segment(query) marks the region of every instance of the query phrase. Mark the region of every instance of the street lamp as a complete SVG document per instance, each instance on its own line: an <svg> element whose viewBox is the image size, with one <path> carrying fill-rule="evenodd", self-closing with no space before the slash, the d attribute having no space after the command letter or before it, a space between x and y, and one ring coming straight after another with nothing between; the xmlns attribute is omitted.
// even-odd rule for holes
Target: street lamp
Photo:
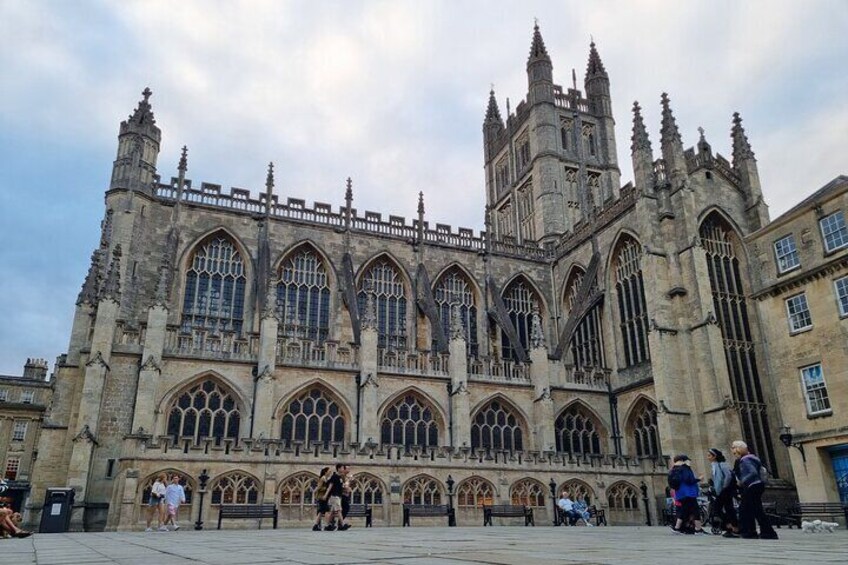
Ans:
<svg viewBox="0 0 848 565"><path fill-rule="evenodd" d="M646 516L646 526L651 526L652 525L651 521L649 505L648 492L648 488L645 482L643 480L640 485L640 489L642 494L642 499L644 504Z"/></svg>
<svg viewBox="0 0 848 565"><path fill-rule="evenodd" d="M203 511L203 502L207 484L210 477L204 468L198 478L199 493L200 497L198 511L198 517L195 523L194 529L199 531L203 529L202 513Z"/></svg>
<svg viewBox="0 0 848 565"><path fill-rule="evenodd" d="M793 443L793 435L791 432L791 428L788 424L784 424L782 428L782 432L779 436L779 438L784 445L788 448L793 447L797 448L801 452L802 460L805 464L806 462L805 452L803 444L799 443Z"/></svg>
<svg viewBox="0 0 848 565"><path fill-rule="evenodd" d="M453 508L453 490L455 482L451 475L449 474L446 480L446 484L448 489L449 505L450 512L449 519L449 526L456 526Z"/></svg>
<svg viewBox="0 0 848 565"><path fill-rule="evenodd" d="M557 510L556 494L557 486L556 482L552 477L549 484L552 501L553 522L553 526L559 526L559 516Z"/></svg>

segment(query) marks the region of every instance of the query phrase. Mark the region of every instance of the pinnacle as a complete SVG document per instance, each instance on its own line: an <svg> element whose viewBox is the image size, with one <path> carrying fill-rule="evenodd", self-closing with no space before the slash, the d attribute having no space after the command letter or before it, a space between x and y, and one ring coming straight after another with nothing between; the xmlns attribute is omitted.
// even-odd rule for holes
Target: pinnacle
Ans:
<svg viewBox="0 0 848 565"><path fill-rule="evenodd" d="M528 61L538 60L540 59L550 62L550 58L547 51L541 34L539 28L537 21L534 26L534 32Z"/></svg>
<svg viewBox="0 0 848 565"><path fill-rule="evenodd" d="M631 139L632 143L631 148L632 154L640 150L645 150L651 153L651 145L647 131L641 113L641 108L637 100L633 102L633 131Z"/></svg>
<svg viewBox="0 0 848 565"><path fill-rule="evenodd" d="M744 160L754 159L754 153L752 150L742 123L742 119L736 111L733 115L733 125L731 131L731 136L733 144L732 157L734 166Z"/></svg>
<svg viewBox="0 0 848 565"><path fill-rule="evenodd" d="M184 145L181 151L181 155L178 166L178 171L185 173L187 170L187 156L188 150L186 145Z"/></svg>
<svg viewBox="0 0 848 565"><path fill-rule="evenodd" d="M353 197L352 186L352 180L349 176L346 180L346 184L345 199L348 203L352 201Z"/></svg>
<svg viewBox="0 0 848 565"><path fill-rule="evenodd" d="M681 137L674 117L670 105L670 100L667 93L663 92L661 97L662 111L661 138L661 144L664 145L671 143L682 143Z"/></svg>
<svg viewBox="0 0 848 565"><path fill-rule="evenodd" d="M146 87L142 93L143 98L139 102L137 107L129 118L129 122L138 125L155 125L155 119L152 111L152 107L149 101L152 92L149 87Z"/></svg>
<svg viewBox="0 0 848 565"><path fill-rule="evenodd" d="M266 185L267 193L270 194L272 193L274 186L274 166L273 162L269 162L266 178Z"/></svg>
<svg viewBox="0 0 848 565"><path fill-rule="evenodd" d="M609 77L608 76L593 39L590 44L590 49L588 62L587 66L586 77L591 78L597 76Z"/></svg>
<svg viewBox="0 0 848 565"><path fill-rule="evenodd" d="M490 93L485 119L485 124L495 124L503 127L503 123L493 88Z"/></svg>
<svg viewBox="0 0 848 565"><path fill-rule="evenodd" d="M101 298L111 298L118 301L121 295L120 282L121 257L122 255L121 244L117 244L114 248L112 254L112 260L103 286Z"/></svg>
<svg viewBox="0 0 848 565"><path fill-rule="evenodd" d="M424 202L423 191L419 191L419 199L418 204L417 211L419 215L423 215L425 213Z"/></svg>

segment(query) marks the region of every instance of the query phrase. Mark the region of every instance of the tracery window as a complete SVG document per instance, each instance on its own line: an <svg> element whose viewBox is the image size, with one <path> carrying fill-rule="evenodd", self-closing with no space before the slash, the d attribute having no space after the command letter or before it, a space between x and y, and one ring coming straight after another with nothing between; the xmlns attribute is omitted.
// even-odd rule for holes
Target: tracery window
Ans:
<svg viewBox="0 0 848 565"><path fill-rule="evenodd" d="M186 501L185 503L186 507L192 503L192 499L193 489L192 484L187 475L179 471L168 470L163 471L167 476L169 481L173 475L179 475L179 483L184 489ZM157 478L160 473L155 473L147 478L147 479L142 486L142 504L146 505L149 503L152 487Z"/></svg>
<svg viewBox="0 0 848 565"><path fill-rule="evenodd" d="M403 498L404 504L425 505L438 505L442 504L443 494L442 484L434 478L426 475L422 475L409 480L403 487Z"/></svg>
<svg viewBox="0 0 848 565"><path fill-rule="evenodd" d="M635 487L627 483L621 482L613 485L607 490L608 505L610 509L618 510L633 511L638 510L638 495Z"/></svg>
<svg viewBox="0 0 848 565"><path fill-rule="evenodd" d="M577 404L573 404L558 416L555 422L556 446L557 451L578 454L601 454L601 440L599 432L599 426L594 417L585 409Z"/></svg>
<svg viewBox="0 0 848 565"><path fill-rule="evenodd" d="M379 506L383 504L384 488L382 482L376 477L367 473L360 473L353 476L351 483L351 498L353 504L365 504L371 506Z"/></svg>
<svg viewBox="0 0 848 565"><path fill-rule="evenodd" d="M643 399L633 413L631 417L631 429L637 456L656 457L660 454L660 449L657 422L657 407L652 403Z"/></svg>
<svg viewBox="0 0 848 565"><path fill-rule="evenodd" d="M362 278L358 294L359 308L360 314L365 312L368 292L373 293L377 314L378 346L382 348L406 348L406 326L407 304L403 279L397 267L387 259L379 259L368 270Z"/></svg>
<svg viewBox="0 0 848 565"><path fill-rule="evenodd" d="M280 281L277 286L277 312L281 321L280 332L284 335L321 342L327 339L329 332L330 292L326 268L320 256L314 250L307 248L301 249L287 258L280 267L279 274Z"/></svg>
<svg viewBox="0 0 848 565"><path fill-rule="evenodd" d="M532 182L528 182L517 191L517 197L521 236L524 240L535 241L534 215L533 216L534 206L532 186Z"/></svg>
<svg viewBox="0 0 848 565"><path fill-rule="evenodd" d="M731 380L731 389L742 424L743 437L770 470L777 470L764 395L760 379L746 296L737 248L740 243L732 228L718 213L714 212L704 220L699 231L701 245L705 252L713 299L713 307L722 335L726 361Z"/></svg>
<svg viewBox="0 0 848 565"><path fill-rule="evenodd" d="M471 443L473 448L516 450L523 451L523 436L519 418L511 407L496 399L490 402L479 410L472 421L471 432Z"/></svg>
<svg viewBox="0 0 848 565"><path fill-rule="evenodd" d="M189 332L193 329L203 329L214 333L225 331L240 333L243 325L246 278L244 262L233 242L226 235L214 235L200 244L194 252L190 265L185 277L185 290L182 314L182 331Z"/></svg>
<svg viewBox="0 0 848 565"><path fill-rule="evenodd" d="M226 475L217 480L212 488L211 499L211 504L257 504L259 497L259 488L255 479L249 475L239 472L234 472Z"/></svg>
<svg viewBox="0 0 848 565"><path fill-rule="evenodd" d="M507 237L515 237L515 213L512 207L512 202L508 199L501 207L496 210L496 215L498 231L498 235L502 238Z"/></svg>
<svg viewBox="0 0 848 565"><path fill-rule="evenodd" d="M532 325L532 315L535 307L540 309L541 302L535 291L524 280L519 278L512 282L504 292L503 299L507 312L523 348L527 351ZM502 331L502 346L504 359L519 360L516 352L506 334Z"/></svg>
<svg viewBox="0 0 848 565"><path fill-rule="evenodd" d="M338 401L321 387L315 387L303 392L288 404L282 417L281 434L281 439L289 445L294 441L298 441L308 444L320 443L327 447L334 442L343 442L345 437L345 416Z"/></svg>
<svg viewBox="0 0 848 565"><path fill-rule="evenodd" d="M201 439L212 438L219 439L230 438L235 439L239 437L240 413L234 394L211 379L206 379L193 385L176 397L168 411L167 434L178 439L188 437L198 444Z"/></svg>
<svg viewBox="0 0 848 565"><path fill-rule="evenodd" d="M511 488L510 497L512 505L524 505L532 507L546 507L546 491L544 485L537 480L526 478L514 483Z"/></svg>
<svg viewBox="0 0 848 565"><path fill-rule="evenodd" d="M593 490L584 482L576 479L572 479L564 483L560 488L559 493L565 491L569 493L572 500L583 502L588 506L592 505L592 500L594 496Z"/></svg>
<svg viewBox="0 0 848 565"><path fill-rule="evenodd" d="M568 151L572 143L570 137L571 139L571 131L573 124L573 120L564 119L560 119L560 130L562 146L563 150Z"/></svg>
<svg viewBox="0 0 848 565"><path fill-rule="evenodd" d="M599 303L590 309L576 326L569 345L574 366L579 369L606 366L603 344L601 318L601 307ZM579 306L576 302L585 274L582 269L575 268L570 276L566 287L565 300L565 312L568 316ZM593 282L594 289L597 282Z"/></svg>
<svg viewBox="0 0 848 565"><path fill-rule="evenodd" d="M318 477L312 473L302 472L287 477L281 484L279 488L279 500L281 507L291 510L296 510L307 511L308 515L312 513L315 502L315 491L317 487Z"/></svg>
<svg viewBox="0 0 848 565"><path fill-rule="evenodd" d="M449 338L453 308L458 308L463 331L467 344L469 355L476 356L478 351L477 328L477 309L472 288L466 276L457 268L453 268L443 275L436 284L433 296L438 310L440 322L445 335Z"/></svg>
<svg viewBox="0 0 848 565"><path fill-rule="evenodd" d="M625 366L629 367L650 360L650 355L647 335L648 327L648 321L644 290L644 284L641 266L642 248L634 239L627 237L619 244L616 255L614 268L620 321L620 328L625 357Z"/></svg>
<svg viewBox="0 0 848 565"><path fill-rule="evenodd" d="M462 508L481 508L485 505L490 505L494 504L495 496L495 490L493 485L488 481L480 477L470 477L461 483L457 489L457 505Z"/></svg>
<svg viewBox="0 0 848 565"><path fill-rule="evenodd" d="M415 445L423 447L434 447L438 445L438 425L435 410L416 394L409 393L399 398L390 406L386 409L381 424L381 443L388 445L401 445L408 447Z"/></svg>

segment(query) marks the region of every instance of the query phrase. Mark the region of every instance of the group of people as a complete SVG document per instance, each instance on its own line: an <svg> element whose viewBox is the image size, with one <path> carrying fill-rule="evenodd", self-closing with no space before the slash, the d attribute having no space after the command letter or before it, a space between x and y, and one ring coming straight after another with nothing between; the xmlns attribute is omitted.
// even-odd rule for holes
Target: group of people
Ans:
<svg viewBox="0 0 848 565"><path fill-rule="evenodd" d="M713 504L724 531L723 537L753 539L778 539L778 535L771 526L762 506L762 498L769 472L758 457L750 452L746 443L739 440L732 443L731 450L736 458L732 469L721 450L714 448L709 450L707 457L711 464L712 482L716 497ZM698 501L703 475L696 476L688 456L684 454L674 456L673 465L668 475L668 485L672 489L676 516L672 531L677 534L710 535L703 528ZM738 518L734 502L738 497L739 503Z"/></svg>
<svg viewBox="0 0 848 565"><path fill-rule="evenodd" d="M165 473L159 473L151 488L147 511L146 532L154 531L153 522L156 518L158 531L175 531L181 529L177 521L179 506L186 501L184 488L180 483L180 475L174 474L170 477Z"/></svg>
<svg viewBox="0 0 848 565"><path fill-rule="evenodd" d="M557 504L569 526L576 526L581 519L588 528L594 526L590 521L590 514L584 501L579 500L572 500L570 492L566 489L562 491L561 496L558 500Z"/></svg>
<svg viewBox="0 0 848 565"><path fill-rule="evenodd" d="M351 524L346 520L351 504L351 476L348 464L338 463L334 467L324 467L321 471L315 492L316 516L312 531L321 531L323 522L323 531L344 531L350 528Z"/></svg>
<svg viewBox="0 0 848 565"><path fill-rule="evenodd" d="M15 511L7 505L8 500L2 496L6 491L9 484L0 476L0 538L14 537L21 538L29 537L33 533L19 528L23 518L20 513Z"/></svg>

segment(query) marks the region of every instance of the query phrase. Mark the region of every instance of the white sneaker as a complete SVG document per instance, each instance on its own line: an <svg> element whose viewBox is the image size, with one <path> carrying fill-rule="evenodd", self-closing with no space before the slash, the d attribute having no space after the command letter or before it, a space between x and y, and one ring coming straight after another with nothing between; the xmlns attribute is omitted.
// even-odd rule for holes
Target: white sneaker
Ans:
<svg viewBox="0 0 848 565"><path fill-rule="evenodd" d="M587 527L595 527L595 525L591 523L588 523L587 521Z"/></svg>
<svg viewBox="0 0 848 565"><path fill-rule="evenodd" d="M180 526L178 524L174 524L173 529L173 531L176 531L180 529Z"/></svg>
<svg viewBox="0 0 848 565"><path fill-rule="evenodd" d="M160 526L158 529L159 532L167 532L169 531L168 527L164 526Z"/></svg>
<svg viewBox="0 0 848 565"><path fill-rule="evenodd" d="M150 532L154 531L153 528L149 527L147 527L145 531L146 532Z"/></svg>

